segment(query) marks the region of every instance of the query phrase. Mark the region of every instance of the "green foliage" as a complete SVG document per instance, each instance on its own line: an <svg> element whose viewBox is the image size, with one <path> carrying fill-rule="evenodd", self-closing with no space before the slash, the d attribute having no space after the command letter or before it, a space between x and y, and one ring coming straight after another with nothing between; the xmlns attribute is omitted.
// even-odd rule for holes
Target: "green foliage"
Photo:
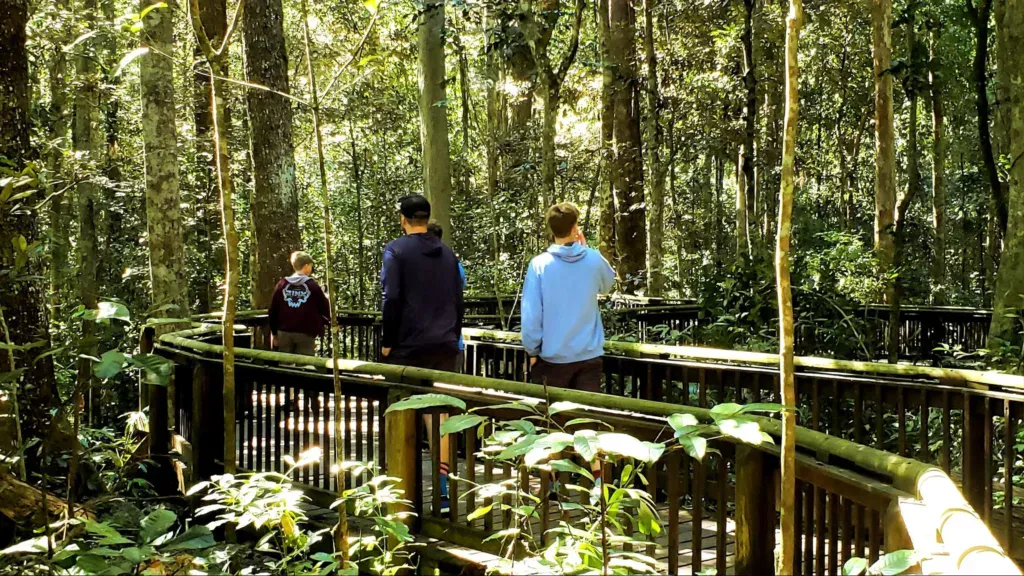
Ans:
<svg viewBox="0 0 1024 576"><path fill-rule="evenodd" d="M583 512L576 521L561 520L547 532L549 544L540 547L531 532L531 520L539 518L541 507L547 505L547 494L535 494L521 486L519 477L488 483L476 483L451 475L450 480L468 485L463 495L473 494L492 501L469 514L469 521L499 511L512 517L512 525L489 536L485 541L498 541L507 552L489 569L495 573L511 573L513 565L524 562L529 569L542 573L571 574L602 570L615 574L647 573L656 570L656 561L646 555L611 549L623 543L644 547L649 542L633 539L630 525L643 535L655 536L663 530L653 498L642 486L649 484L645 474L667 451L682 450L699 460L715 450L707 447L708 441L727 436L756 445L773 440L747 414L780 412L784 408L776 404L720 404L711 411L712 422L703 423L692 414L674 414L665 421L675 434L671 442L650 442L613 430L581 428L569 432L566 428L596 423L593 419L575 418L562 425L553 416L568 411L588 411L589 407L570 402L557 402L547 406L539 402L521 401L498 406L477 406L467 413L449 416L448 422L457 422L442 429L442 434L463 432L484 437L478 457L488 466L509 466L514 470L524 466L535 474L555 480L560 472L569 476L569 482L552 494L561 509ZM413 396L388 410L410 410L425 407L448 406L465 410L465 404L450 395L433 394ZM496 408L525 412L525 417L513 420L483 419L479 413ZM617 478L601 478L597 472L614 465L620 472ZM565 497L573 492L585 496L581 504ZM513 551L527 549L527 557L514 559Z"/></svg>
<svg viewBox="0 0 1024 576"><path fill-rule="evenodd" d="M923 559L923 555L912 550L900 550L885 554L874 563L869 565L869 561L865 558L855 557L848 560L842 567L842 575L847 576L857 576L861 574L892 576L906 573Z"/></svg>

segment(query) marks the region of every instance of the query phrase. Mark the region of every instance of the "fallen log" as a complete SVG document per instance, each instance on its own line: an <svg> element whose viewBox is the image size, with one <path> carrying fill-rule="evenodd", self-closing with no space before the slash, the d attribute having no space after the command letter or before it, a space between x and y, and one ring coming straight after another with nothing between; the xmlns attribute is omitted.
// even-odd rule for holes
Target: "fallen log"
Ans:
<svg viewBox="0 0 1024 576"><path fill-rule="evenodd" d="M42 525L46 520L43 516L43 492L37 488L21 481L13 475L0 469L0 513L17 522L28 521L35 525ZM62 498L47 492L46 497L46 505L51 523L67 514L67 502Z"/></svg>

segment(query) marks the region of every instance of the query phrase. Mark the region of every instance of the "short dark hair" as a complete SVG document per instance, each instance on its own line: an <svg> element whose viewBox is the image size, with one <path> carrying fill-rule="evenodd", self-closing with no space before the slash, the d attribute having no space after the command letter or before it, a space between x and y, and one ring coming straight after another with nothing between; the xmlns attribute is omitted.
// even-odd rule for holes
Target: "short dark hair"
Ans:
<svg viewBox="0 0 1024 576"><path fill-rule="evenodd" d="M435 221L431 221L427 226L427 232L432 235L437 237L439 239L443 239L443 228L440 224Z"/></svg>
<svg viewBox="0 0 1024 576"><path fill-rule="evenodd" d="M567 237L579 220L580 213L578 209L574 204L567 202L563 202L552 206L547 210L546 217L547 224L553 235L557 238L563 238Z"/></svg>

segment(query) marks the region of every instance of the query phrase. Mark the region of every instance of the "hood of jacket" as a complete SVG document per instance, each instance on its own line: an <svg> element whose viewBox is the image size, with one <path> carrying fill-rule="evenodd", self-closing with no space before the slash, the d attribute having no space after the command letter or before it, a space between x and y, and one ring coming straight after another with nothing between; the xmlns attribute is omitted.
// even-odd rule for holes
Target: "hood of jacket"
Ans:
<svg viewBox="0 0 1024 576"><path fill-rule="evenodd" d="M566 262L571 263L581 260L586 254L586 248L577 242L562 245L552 244L547 250L548 253Z"/></svg>

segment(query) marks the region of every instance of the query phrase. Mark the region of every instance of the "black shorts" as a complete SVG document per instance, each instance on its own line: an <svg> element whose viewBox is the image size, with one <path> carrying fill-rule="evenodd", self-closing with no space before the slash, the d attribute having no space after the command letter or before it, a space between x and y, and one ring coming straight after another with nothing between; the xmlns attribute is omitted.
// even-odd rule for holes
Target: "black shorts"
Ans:
<svg viewBox="0 0 1024 576"><path fill-rule="evenodd" d="M563 364L550 363L542 359L538 358L530 370L530 380L535 384L544 384L555 387L592 392L602 392L602 384L603 362L600 357L589 360Z"/></svg>

